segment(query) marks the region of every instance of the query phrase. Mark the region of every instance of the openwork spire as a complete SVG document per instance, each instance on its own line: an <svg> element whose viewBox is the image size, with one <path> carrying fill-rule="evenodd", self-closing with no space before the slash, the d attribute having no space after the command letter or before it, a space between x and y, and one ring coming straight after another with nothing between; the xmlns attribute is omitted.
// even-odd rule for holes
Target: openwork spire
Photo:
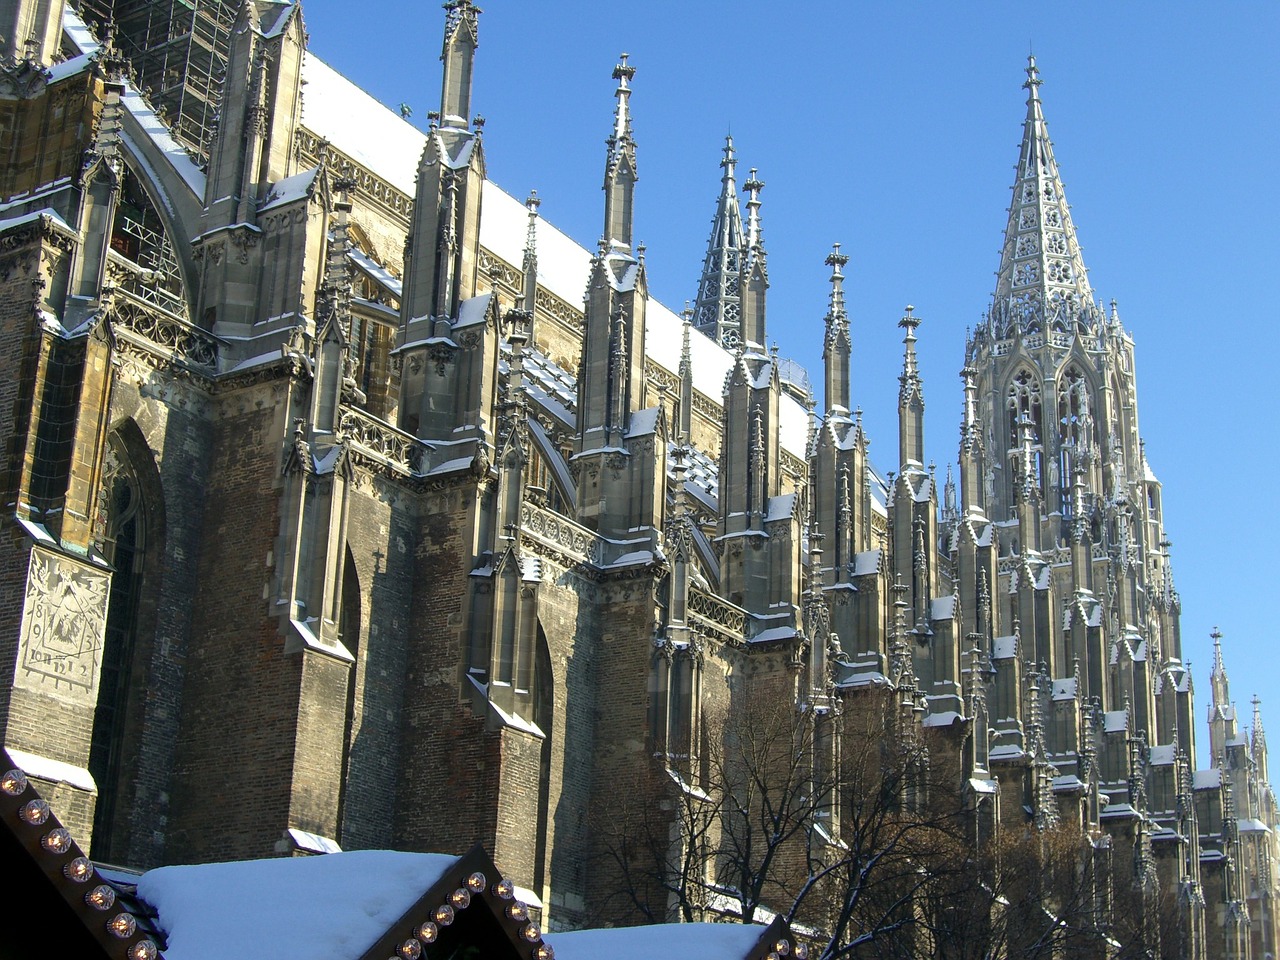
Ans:
<svg viewBox="0 0 1280 960"><path fill-rule="evenodd" d="M723 171L720 191L694 309L696 327L731 350L741 342L742 333L741 310L741 289L743 256L746 245L738 196L736 190L736 157L731 136L726 136L723 157L720 164ZM753 195L758 212L758 187ZM756 233L760 233L757 216Z"/></svg>
<svg viewBox="0 0 1280 960"><path fill-rule="evenodd" d="M1026 333L1092 331L1104 319L1095 305L1045 122L1039 91L1041 83L1034 57L1029 57L1024 87L1028 92L1027 113L991 314L993 333L998 339L1012 336L1016 328Z"/></svg>

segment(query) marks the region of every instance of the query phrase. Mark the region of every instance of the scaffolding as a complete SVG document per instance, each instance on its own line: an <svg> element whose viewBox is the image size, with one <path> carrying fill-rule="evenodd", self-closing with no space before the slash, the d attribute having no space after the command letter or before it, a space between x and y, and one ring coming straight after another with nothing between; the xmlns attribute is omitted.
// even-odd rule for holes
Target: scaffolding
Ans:
<svg viewBox="0 0 1280 960"><path fill-rule="evenodd" d="M225 0L77 0L81 16L101 36L109 24L120 52L131 62L138 87L146 94L154 110L169 123L174 137L206 160L216 123L226 65L230 34L239 6Z"/></svg>

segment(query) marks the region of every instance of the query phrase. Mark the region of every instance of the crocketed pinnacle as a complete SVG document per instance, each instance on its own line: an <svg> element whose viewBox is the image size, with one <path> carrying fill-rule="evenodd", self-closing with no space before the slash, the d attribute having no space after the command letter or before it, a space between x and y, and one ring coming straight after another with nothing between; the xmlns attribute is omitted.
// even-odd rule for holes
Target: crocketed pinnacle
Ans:
<svg viewBox="0 0 1280 960"><path fill-rule="evenodd" d="M760 194L766 184L760 179L756 168L751 168L748 177L743 186L747 193L747 209L746 246L749 258L753 258L758 254L763 254L764 250L763 230L760 215Z"/></svg>
<svg viewBox="0 0 1280 960"><path fill-rule="evenodd" d="M607 157L604 182L606 199L604 240L608 251L630 254L632 243L634 197L634 187L637 180L636 145L632 133L632 122L629 108L630 84L637 70L628 63L629 55L623 52L612 74L618 85L615 92L616 100L613 130L607 141Z"/></svg>
<svg viewBox="0 0 1280 960"><path fill-rule="evenodd" d="M1221 641L1224 634L1215 626L1210 635L1214 645L1213 662L1210 678L1210 717L1211 721L1214 707L1224 707L1229 705L1229 689L1227 673L1223 662Z"/></svg>
<svg viewBox="0 0 1280 960"><path fill-rule="evenodd" d="M915 331L922 321L913 314L914 309L913 305L907 305L898 325L906 331L904 338L904 353L903 372L900 378L900 403L920 397L922 384L919 374L918 362L915 346L917 339Z"/></svg>
<svg viewBox="0 0 1280 960"><path fill-rule="evenodd" d="M825 398L828 414L847 417L850 404L850 390L849 373L851 347L848 318L845 307L843 285L844 276L843 269L849 262L849 257L841 252L839 243L835 243L831 252L823 262L831 268L829 309L826 317L823 355Z"/></svg>
<svg viewBox="0 0 1280 960"><path fill-rule="evenodd" d="M741 289L743 252L746 246L738 195L736 191L736 159L732 137L727 135L720 164L723 171L720 190L694 308L694 324L698 329L727 347L732 348L741 340Z"/></svg>
<svg viewBox="0 0 1280 960"><path fill-rule="evenodd" d="M1029 57L1024 88L1028 91L1026 119L992 308L993 333L1000 338L1011 336L1018 327L1025 333L1089 331L1102 320L1093 298L1047 129L1039 93L1041 82L1034 57Z"/></svg>
<svg viewBox="0 0 1280 960"><path fill-rule="evenodd" d="M604 168L604 251L631 256L632 213L635 206L636 162L636 143L631 134L631 79L636 76L636 68L627 63L627 54L622 54L619 64L613 70L613 78L619 83L615 92L617 103L613 110L613 132L605 143L608 148Z"/></svg>
<svg viewBox="0 0 1280 960"><path fill-rule="evenodd" d="M524 202L528 213L528 220L523 262L524 284L523 308L532 317L536 302L536 282L538 266L537 245L537 229L538 211L541 203L535 188Z"/></svg>
<svg viewBox="0 0 1280 960"><path fill-rule="evenodd" d="M628 151L634 154L634 144L632 134L632 121L629 109L629 100L631 93L630 82L635 76L636 68L628 63L629 54L623 52L611 76L619 82L615 92L616 101L614 127L612 134L608 141L609 153L609 169L612 170Z"/></svg>

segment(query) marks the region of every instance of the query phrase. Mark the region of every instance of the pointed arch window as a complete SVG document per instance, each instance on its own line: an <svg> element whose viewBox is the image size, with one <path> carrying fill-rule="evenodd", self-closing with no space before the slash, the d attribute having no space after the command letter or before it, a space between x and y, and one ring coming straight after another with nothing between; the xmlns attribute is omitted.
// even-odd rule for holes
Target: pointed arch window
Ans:
<svg viewBox="0 0 1280 960"><path fill-rule="evenodd" d="M92 855L101 859L120 858L122 838L117 829L124 815L122 793L129 778L126 757L136 736L136 720L130 716L142 684L142 665L137 654L142 593L153 526L140 478L118 433L110 438L104 463L102 555L114 568L110 590L97 703L91 732L89 768L100 788L95 814Z"/></svg>
<svg viewBox="0 0 1280 960"><path fill-rule="evenodd" d="M1010 383L1007 396L1007 406L1010 412L1011 431L1010 435L1011 441L1010 446L1017 446L1019 442L1017 423L1024 415L1030 417L1034 424L1035 440L1039 443L1042 404L1040 383L1030 371L1023 368Z"/></svg>
<svg viewBox="0 0 1280 960"><path fill-rule="evenodd" d="M1073 473L1077 465L1082 464L1092 451L1093 437L1092 403L1088 382L1080 368L1073 363L1059 379L1057 406L1059 437L1059 475L1062 494L1062 508L1064 516L1071 516Z"/></svg>
<svg viewBox="0 0 1280 960"><path fill-rule="evenodd" d="M114 268L108 275L117 286L143 301L185 318L188 314L186 295L177 255L168 235L163 221L138 177L126 166L123 172L119 200L111 233L109 259Z"/></svg>

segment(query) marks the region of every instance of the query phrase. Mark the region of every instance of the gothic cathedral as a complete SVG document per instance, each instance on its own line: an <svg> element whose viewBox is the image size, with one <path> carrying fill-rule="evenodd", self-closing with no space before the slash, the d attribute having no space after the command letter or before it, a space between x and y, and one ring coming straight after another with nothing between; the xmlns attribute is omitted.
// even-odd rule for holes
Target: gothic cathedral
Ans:
<svg viewBox="0 0 1280 960"><path fill-rule="evenodd" d="M1188 958L1276 956L1280 821L1257 702L1248 728L1238 722L1219 643L1210 684L1208 769L1197 770L1193 686L1184 660L1161 496L1139 433L1133 338L1091 289L1048 135L1035 59L1026 67L1026 118L993 299L964 353L958 477L927 465L916 315L904 314L897 463L873 465L850 377L851 336L840 247L832 249L820 392L765 343L769 277L758 172L740 181L733 143L726 143L711 235L694 306L679 316L649 296L644 250L632 233L639 160L630 99L636 71L624 56L613 72L601 239L587 250L541 220L537 195L518 201L486 179L485 132L470 103L480 11L467 0L446 3L440 107L423 134L307 52L301 3L279 0L0 0L0 30L11 39L0 80L0 385L6 508L0 552L0 739L98 861L138 866L375 847L459 853L477 839L537 899L552 930L599 920L620 880L599 818L671 807L671 791L696 791L718 742L762 701L801 709L813 724L814 767L838 765L844 725L872 710L896 713L890 729L946 752L975 837L1072 824L1109 852L1114 882L1175 900ZM841 811L833 801L825 830L838 835Z"/></svg>

